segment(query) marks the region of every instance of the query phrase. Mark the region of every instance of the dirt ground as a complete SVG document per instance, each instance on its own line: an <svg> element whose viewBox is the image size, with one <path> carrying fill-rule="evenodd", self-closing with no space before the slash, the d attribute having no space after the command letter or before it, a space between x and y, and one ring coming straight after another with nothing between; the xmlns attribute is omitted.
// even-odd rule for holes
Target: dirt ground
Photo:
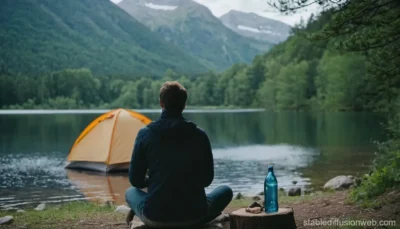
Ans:
<svg viewBox="0 0 400 229"><path fill-rule="evenodd" d="M383 207L376 209L364 209L354 204L347 203L346 198L349 192L345 191L338 191L331 195L302 202L297 203L281 204L280 207L286 207L293 208L297 227L302 229L311 228L315 229L318 228L400 228L400 192L393 192L383 197L387 203ZM344 224L349 223L357 224L359 222L353 222L356 220L362 220L363 222L375 220L378 224L380 220L385 224L394 223L385 221L393 221L396 226L382 227L377 226L373 227L363 226L358 227L354 226L345 227ZM323 220L328 224L329 219L333 221L337 219L340 220L341 224L336 223L336 225L326 226L320 226ZM228 213L236 209L227 208L226 211ZM228 224L223 229L229 229Z"/></svg>
<svg viewBox="0 0 400 229"><path fill-rule="evenodd" d="M288 207L293 208L297 227L302 229L309 228L396 228L400 228L400 192L393 192L388 194L383 197L386 203L384 206L376 209L364 209L356 205L347 203L346 198L348 194L346 191L341 191L325 196L295 203L281 204L280 207ZM44 224L39 226L19 224L21 223L5 226L0 226L0 228L58 228L62 229L77 228L87 229L91 228L114 229L128 229L128 227L124 222L124 216L116 216L111 213L106 213L97 217L86 220L78 219L55 223L44 221ZM374 220L378 222L382 220L394 220L397 226L384 227L377 226L373 227L363 226L354 227L336 226L320 226L316 225L315 221L326 221L331 219L348 220ZM224 213L229 213L239 207L228 207ZM229 223L225 223L224 229L229 229ZM308 225L313 221L315 225Z"/></svg>

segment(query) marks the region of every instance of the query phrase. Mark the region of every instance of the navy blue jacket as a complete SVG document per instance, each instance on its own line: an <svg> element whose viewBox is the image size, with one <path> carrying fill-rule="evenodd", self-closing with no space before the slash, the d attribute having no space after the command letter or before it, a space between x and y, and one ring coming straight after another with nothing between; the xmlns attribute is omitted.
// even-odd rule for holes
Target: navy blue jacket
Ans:
<svg viewBox="0 0 400 229"><path fill-rule="evenodd" d="M164 110L159 119L151 123L146 127L140 130L137 136L135 143L129 170L129 179L132 186L139 188L148 187L148 192L144 208L144 215L150 220L162 222L177 222L189 220L195 220L204 217L207 213L207 203L206 194L204 188L210 185L214 177L214 170L213 157L210 142L206 133L192 122L188 121L180 114L172 114ZM149 169L149 175L146 179L146 173Z"/></svg>

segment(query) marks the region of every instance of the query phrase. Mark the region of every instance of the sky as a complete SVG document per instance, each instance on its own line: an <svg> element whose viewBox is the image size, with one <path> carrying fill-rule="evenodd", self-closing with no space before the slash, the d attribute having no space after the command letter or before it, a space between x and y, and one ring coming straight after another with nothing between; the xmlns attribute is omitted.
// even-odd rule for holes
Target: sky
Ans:
<svg viewBox="0 0 400 229"><path fill-rule="evenodd" d="M272 7L267 4L267 0L193 0L199 3L208 7L217 18L231 10L236 10L246 12L252 12L262 16L270 18L284 22L292 26L299 22L302 17L306 21L312 12L315 14L318 10L317 5L312 5L298 13L291 15L285 15L281 13L275 11ZM110 0L117 3L123 0Z"/></svg>

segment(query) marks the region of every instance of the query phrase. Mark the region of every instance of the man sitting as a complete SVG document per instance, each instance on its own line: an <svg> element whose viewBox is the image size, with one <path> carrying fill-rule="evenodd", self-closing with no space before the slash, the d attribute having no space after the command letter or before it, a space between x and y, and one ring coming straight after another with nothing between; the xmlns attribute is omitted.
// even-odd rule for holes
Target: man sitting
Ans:
<svg viewBox="0 0 400 229"><path fill-rule="evenodd" d="M182 114L186 104L187 96L186 89L177 82L165 82L160 89L159 101L162 111L160 118L138 132L135 143L129 170L129 180L133 187L129 188L126 192L126 201L132 210L127 219L128 224L135 214L148 226L154 228L177 227L185 227L205 224L218 217L232 199L232 190L227 186L220 186L207 195L204 188L209 186L212 182L214 177L214 165L212 151L209 139L205 132L193 123L185 119ZM147 188L147 193L140 189ZM149 177L145 177L148 170Z"/></svg>

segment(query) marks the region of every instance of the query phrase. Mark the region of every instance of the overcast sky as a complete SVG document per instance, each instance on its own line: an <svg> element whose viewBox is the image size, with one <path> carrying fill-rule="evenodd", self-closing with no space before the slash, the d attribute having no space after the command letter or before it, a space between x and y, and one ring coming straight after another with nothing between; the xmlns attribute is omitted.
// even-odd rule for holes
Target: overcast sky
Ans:
<svg viewBox="0 0 400 229"><path fill-rule="evenodd" d="M252 12L263 16L282 21L288 24L293 25L300 21L300 18L303 17L306 21L310 14L317 11L317 5L313 5L304 10L294 15L284 15L278 12L273 12L273 9L267 4L267 0L193 0L206 6L211 10L214 15L218 17L228 12L232 9L245 12ZM123 0L110 0L117 3Z"/></svg>

